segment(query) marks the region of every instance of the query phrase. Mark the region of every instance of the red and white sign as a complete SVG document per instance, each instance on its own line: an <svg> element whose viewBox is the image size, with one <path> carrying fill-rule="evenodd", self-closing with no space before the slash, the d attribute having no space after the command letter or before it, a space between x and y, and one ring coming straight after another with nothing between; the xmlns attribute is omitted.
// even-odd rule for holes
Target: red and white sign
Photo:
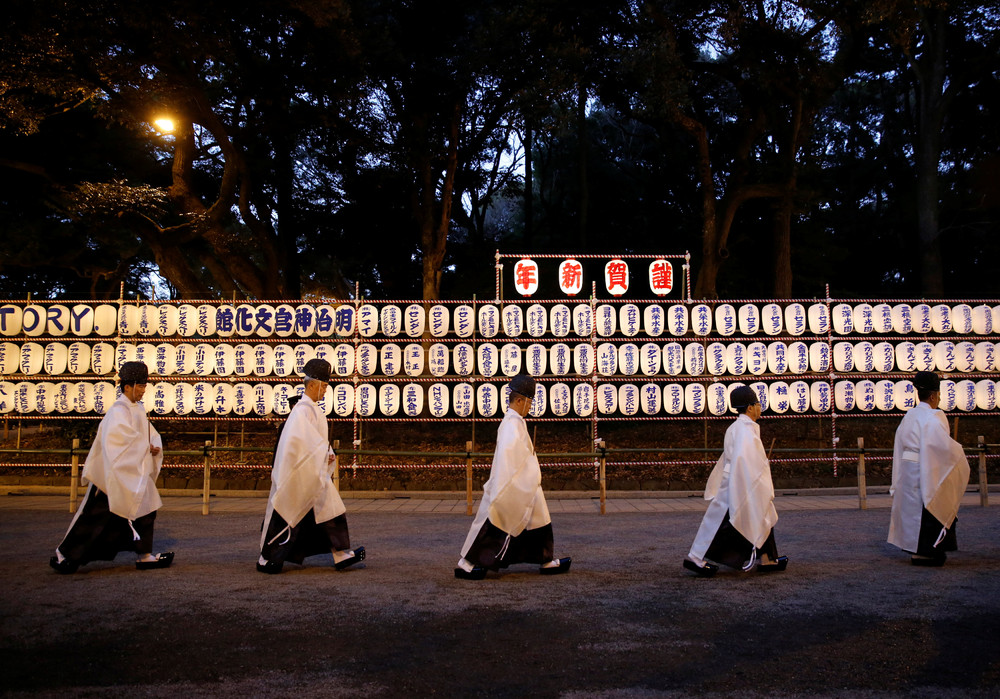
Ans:
<svg viewBox="0 0 1000 699"><path fill-rule="evenodd" d="M668 294L672 291L674 282L673 269L670 262L662 258L658 258L651 263L649 267L649 278L650 288L653 293L659 296L663 296Z"/></svg>
<svg viewBox="0 0 1000 699"><path fill-rule="evenodd" d="M583 273L582 264L575 259L569 258L560 263L559 268L559 283L561 291L570 296L574 296L582 290L583 284Z"/></svg>
<svg viewBox="0 0 1000 699"><path fill-rule="evenodd" d="M605 270L604 274L607 291L614 296L620 296L624 294L628 291L629 283L629 269L627 263L620 259L616 258L609 261L605 266Z"/></svg>
<svg viewBox="0 0 1000 699"><path fill-rule="evenodd" d="M523 258L514 265L514 281L517 292L523 296L530 296L536 292L538 287L538 266L536 262L528 258Z"/></svg>

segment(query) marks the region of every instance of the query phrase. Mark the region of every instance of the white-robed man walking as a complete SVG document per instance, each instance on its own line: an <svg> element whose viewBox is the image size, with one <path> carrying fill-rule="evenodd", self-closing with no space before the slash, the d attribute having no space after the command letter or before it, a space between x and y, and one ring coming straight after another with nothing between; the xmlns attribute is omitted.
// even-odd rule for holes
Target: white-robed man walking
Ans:
<svg viewBox="0 0 1000 699"><path fill-rule="evenodd" d="M121 394L107 411L100 424L84 465L82 478L90 484L64 538L50 560L50 566L61 574L73 573L82 565L97 560L113 560L119 551L132 551L138 554L136 568L142 570L168 567L175 556L172 552L152 554L154 525L157 510L162 504L155 482L163 462L161 437L150 424L141 400L146 388L148 369L142 361L124 362L119 371Z"/></svg>
<svg viewBox="0 0 1000 699"><path fill-rule="evenodd" d="M958 509L969 480L970 468L962 446L950 436L944 413L938 409L940 379L935 373L922 371L915 375L913 382L920 403L905 414L895 434L891 493L892 503L888 542L911 554L913 565L942 566L946 559L946 552L957 550L956 527Z"/></svg>
<svg viewBox="0 0 1000 699"><path fill-rule="evenodd" d="M550 515L541 486L541 471L524 419L530 408L535 392L535 381L527 375L518 375L510 381L509 405L498 430L497 442L489 479L484 485L483 499L463 546L460 559L454 571L456 579L483 580L488 570L497 570L519 563L539 564L541 574L552 575L568 572L571 564L570 557L557 559L553 557L553 535Z"/></svg>
<svg viewBox="0 0 1000 699"><path fill-rule="evenodd" d="M727 430L724 440L724 451L709 477L704 496L709 504L687 558L683 562L683 567L702 577L710 577L716 573L720 564L746 571L756 566L759 572L773 572L785 570L788 557L778 556L773 530L778 517L773 504L774 493L768 460L761 441L758 420L762 411L756 394L751 387L740 386L731 391L730 404L740 414Z"/></svg>
<svg viewBox="0 0 1000 699"><path fill-rule="evenodd" d="M326 391L331 375L331 365L323 359L312 359L304 365L304 394L295 404L280 431L272 468L272 483L263 523L257 571L270 574L280 573L285 562L302 563L307 556L332 553L335 569L341 570L364 560L366 556L364 546L351 550L345 505L331 479L336 457L329 445L326 416L318 404Z"/></svg>

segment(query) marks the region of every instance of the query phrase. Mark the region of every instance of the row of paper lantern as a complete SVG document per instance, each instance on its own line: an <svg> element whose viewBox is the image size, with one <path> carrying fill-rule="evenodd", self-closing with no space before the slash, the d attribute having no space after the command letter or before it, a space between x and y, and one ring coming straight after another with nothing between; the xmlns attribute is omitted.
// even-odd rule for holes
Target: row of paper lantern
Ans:
<svg viewBox="0 0 1000 699"><path fill-rule="evenodd" d="M1000 343L939 340L935 343L887 342L836 342L831 346L825 342L720 343L626 343L574 344L529 345L480 343L475 347L468 343L423 345L386 343L379 348L370 343L329 345L169 344L94 343L23 343L0 342L0 375L113 374L124 361L144 361L154 375L282 376L301 375L304 364L314 357L328 360L337 376L385 374L419 376L427 369L432 376L456 375L513 376L523 371L533 376L581 374L624 375L664 373L670 375L751 375L817 372L883 372L897 371L996 372Z"/></svg>
<svg viewBox="0 0 1000 699"><path fill-rule="evenodd" d="M631 337L643 332L650 337L686 335L689 331L698 336L731 335L826 334L832 329L836 334L907 334L948 333L985 335L1000 331L1000 305L894 304L823 304L779 303L734 305L726 303L711 307L707 304L662 306L654 303L641 309L635 304L600 304L593 310L590 304L527 305L486 303L476 306L461 303L452 310L440 303L427 309L421 304L376 306L371 304L313 305L189 304L105 305L0 305L0 335L108 336L211 337L348 337L356 332L365 339L376 335L420 337L427 331L432 337L444 337L450 332L461 338L472 337L478 325L479 335L489 339L501 333L509 337L555 335L588 337L593 333L606 338L619 333Z"/></svg>
<svg viewBox="0 0 1000 699"><path fill-rule="evenodd" d="M599 415L702 415L722 415L730 410L730 393L740 383L722 384L601 384L594 388L590 384L538 383L530 414L536 418L544 415L589 417L596 408ZM432 417L471 417L474 407L480 416L491 417L506 409L509 392L507 385L433 384L425 388L419 384L354 385L343 383L330 386L321 404L327 415L369 417L373 415L420 417L425 406ZM778 382L749 384L757 393L763 410L774 414L815 412L826 413L833 407L839 412L908 410L917 404L917 395L911 381L835 381L832 392L829 382ZM301 394L301 387L288 384L171 383L161 382L150 386L143 400L146 410L161 415L283 415L289 411L288 397ZM116 397L116 389L110 382L13 383L0 381L0 413L104 413ZM942 381L940 407L945 410L995 410L998 382L985 380Z"/></svg>

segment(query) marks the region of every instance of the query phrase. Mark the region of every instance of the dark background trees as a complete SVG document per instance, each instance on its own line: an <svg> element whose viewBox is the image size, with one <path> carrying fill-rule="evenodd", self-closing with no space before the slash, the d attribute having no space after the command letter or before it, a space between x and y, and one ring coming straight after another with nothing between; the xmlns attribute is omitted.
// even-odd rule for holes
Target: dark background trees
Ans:
<svg viewBox="0 0 1000 699"><path fill-rule="evenodd" d="M234 7L184 1L155 6L104 0L87 3L15 0L0 55L0 295L115 297L122 282L129 295L274 299L308 296L443 297L492 293L492 252L692 252L696 296L817 296L828 282L839 296L996 296L992 274L1000 225L1000 14L993 5L952 0L698 2L662 0L581 4L558 0L464 3L249 0ZM150 124L163 113L176 120L173 134L159 134Z"/></svg>

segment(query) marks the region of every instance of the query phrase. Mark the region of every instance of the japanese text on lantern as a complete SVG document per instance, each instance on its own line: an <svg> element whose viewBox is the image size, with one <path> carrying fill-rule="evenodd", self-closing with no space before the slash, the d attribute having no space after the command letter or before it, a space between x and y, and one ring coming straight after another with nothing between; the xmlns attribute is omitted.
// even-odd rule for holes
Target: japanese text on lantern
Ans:
<svg viewBox="0 0 1000 699"><path fill-rule="evenodd" d="M620 259L616 258L609 261L605 266L605 283L608 292L615 296L620 296L624 294L628 291L629 283L629 269L627 263Z"/></svg>
<svg viewBox="0 0 1000 699"><path fill-rule="evenodd" d="M559 267L559 282L562 292L571 296L575 295L582 290L583 282L583 273L582 264L576 260L571 258L563 261Z"/></svg>
<svg viewBox="0 0 1000 699"><path fill-rule="evenodd" d="M523 258L516 263L514 268L515 284L516 290L522 295L529 296L537 291L538 285L538 266L536 262L527 258Z"/></svg>
<svg viewBox="0 0 1000 699"><path fill-rule="evenodd" d="M662 259L657 259L650 264L649 271L649 279L650 287L654 294L659 295L667 295L673 290L673 268L669 261Z"/></svg>

